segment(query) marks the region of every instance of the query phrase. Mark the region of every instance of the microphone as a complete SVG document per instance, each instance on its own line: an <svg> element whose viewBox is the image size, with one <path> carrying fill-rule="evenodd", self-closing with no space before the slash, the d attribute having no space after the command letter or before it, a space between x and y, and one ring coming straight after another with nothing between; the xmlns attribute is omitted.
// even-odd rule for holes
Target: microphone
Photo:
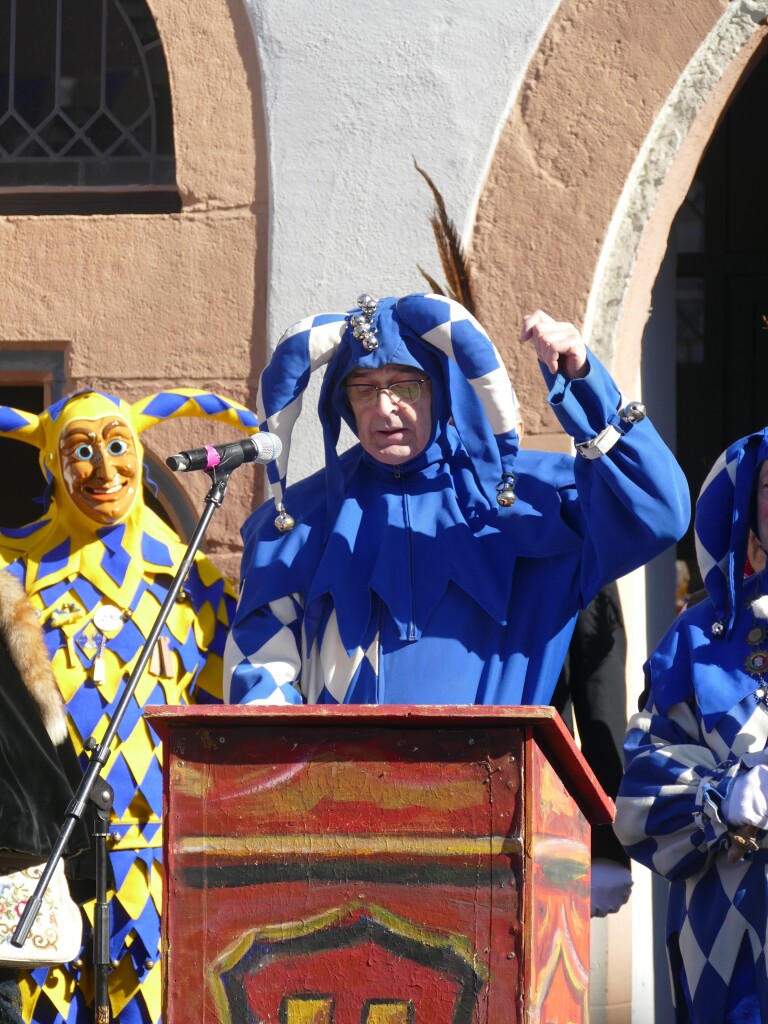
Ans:
<svg viewBox="0 0 768 1024"><path fill-rule="evenodd" d="M282 451L282 442L278 435L263 431L245 439L217 446L207 445L201 448L181 452L166 459L166 464L175 472L186 472L198 470L207 471L216 468L227 470L235 469L244 463L257 462L261 464L267 464L278 458Z"/></svg>

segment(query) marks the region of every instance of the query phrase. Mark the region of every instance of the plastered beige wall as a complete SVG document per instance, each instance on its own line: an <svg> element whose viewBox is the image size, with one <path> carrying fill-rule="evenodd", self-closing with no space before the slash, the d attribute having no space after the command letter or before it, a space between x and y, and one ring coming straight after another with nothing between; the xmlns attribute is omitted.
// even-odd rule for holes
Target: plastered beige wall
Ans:
<svg viewBox="0 0 768 1024"><path fill-rule="evenodd" d="M266 156L258 66L252 31L241 3L212 0L180 4L171 0L149 0L165 50L172 95L178 184L183 212L173 215L0 217L0 348L63 348L70 387L96 386L132 401L170 385L210 388L253 406L252 385L264 361L267 206ZM262 492L261 470L246 466L233 476L225 504L210 526L206 544L222 568L235 575L240 560L239 525ZM142 436L146 447L162 458L183 447L232 439L232 431L187 419L154 428ZM193 512L201 514L208 478L179 480Z"/></svg>
<svg viewBox="0 0 768 1024"><path fill-rule="evenodd" d="M264 361L267 281L268 178L261 81L253 30L241 0L149 0L164 47L172 95L178 186L183 208L178 216L0 217L0 347L63 346L71 386L98 385L132 399L170 384L211 387L253 405L253 385ZM546 408L533 354L517 340L521 315L539 306L579 324L583 319L613 211L655 117L697 47L729 6L725 0L670 5L659 0L606 4L590 0L563 0L542 38L498 142L480 195L470 249L475 275L480 318L500 346L519 391L526 399L527 443L559 447L559 428ZM649 294L672 219L722 108L752 55L745 49L729 69L690 133L648 223L629 286L613 368L623 388L631 394L639 377L640 343ZM208 544L233 572L240 554L236 528L262 493L261 471L248 467L234 475L224 512L211 525ZM143 441L159 457L200 440L219 440L212 432L183 421L147 432ZM181 480L191 508L197 511L207 480Z"/></svg>
<svg viewBox="0 0 768 1024"><path fill-rule="evenodd" d="M662 0L622 1L612 4L563 0L545 33L499 139L480 195L470 248L480 319L500 346L514 383L525 402L527 446L558 448L562 433L543 399L534 354L517 340L521 316L539 307L560 318L583 324L612 239L613 222L656 122L698 50L730 9L724 0L670 5ZM615 338L589 338L606 348L617 383L630 398L639 395L642 336L650 305L651 290L666 250L669 229L718 122L751 63L765 52L767 27L755 24L753 34L726 59L716 82L705 89L691 76L693 118L669 129L678 132L673 159L640 202L634 234L628 233L632 247L625 260L626 278L610 298L617 302ZM638 868L638 893L627 908L596 932L593 954L602 986L591 1007L596 1024L627 1024L653 1012L652 939L645 877ZM634 711L647 649L644 624L646 600L644 572L639 571L619 582L628 630L628 713ZM647 975L643 992L634 992L632 934L638 971Z"/></svg>
<svg viewBox="0 0 768 1024"><path fill-rule="evenodd" d="M555 420L546 408L532 352L517 341L521 315L541 307L558 318L582 323L610 221L635 159L659 111L698 46L729 5L723 0L699 0L694 4L671 5L663 0L621 0L609 5L583 0L564 0L545 33L499 140L479 201L470 253L477 283L479 317L499 345L520 393L537 397L526 410L531 436L556 430ZM635 384L644 315L632 325L633 357L623 362L621 386ZM689 181L706 137L686 155ZM687 175L682 173L676 187L676 208L685 196ZM652 282L659 263L648 270Z"/></svg>

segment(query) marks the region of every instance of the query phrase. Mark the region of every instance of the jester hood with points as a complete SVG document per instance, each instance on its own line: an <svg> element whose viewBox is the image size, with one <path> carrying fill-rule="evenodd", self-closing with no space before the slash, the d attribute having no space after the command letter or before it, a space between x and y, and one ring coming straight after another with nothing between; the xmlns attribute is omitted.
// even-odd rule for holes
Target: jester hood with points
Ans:
<svg viewBox="0 0 768 1024"><path fill-rule="evenodd" d="M695 522L696 553L701 575L714 607L716 615L727 635L731 630L743 590L744 570L750 528L756 531L756 484L760 466L768 457L768 427L737 440L720 455L704 482L696 505Z"/></svg>

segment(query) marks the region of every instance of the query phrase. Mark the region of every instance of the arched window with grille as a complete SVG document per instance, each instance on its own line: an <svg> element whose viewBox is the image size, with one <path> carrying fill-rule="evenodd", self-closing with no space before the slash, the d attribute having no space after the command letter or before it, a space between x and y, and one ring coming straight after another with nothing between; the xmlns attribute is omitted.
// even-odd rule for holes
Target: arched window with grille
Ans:
<svg viewBox="0 0 768 1024"><path fill-rule="evenodd" d="M174 212L181 208L176 187L171 98L165 57L155 23L145 0L0 0L0 213L67 213Z"/></svg>

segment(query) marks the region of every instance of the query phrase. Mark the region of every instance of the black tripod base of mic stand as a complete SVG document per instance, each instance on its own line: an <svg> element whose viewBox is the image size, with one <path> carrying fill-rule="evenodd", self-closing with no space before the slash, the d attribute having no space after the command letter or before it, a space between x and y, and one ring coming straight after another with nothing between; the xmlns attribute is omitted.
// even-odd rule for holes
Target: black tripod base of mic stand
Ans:
<svg viewBox="0 0 768 1024"><path fill-rule="evenodd" d="M96 896L94 908L93 929L94 1001L94 1018L97 1024L108 1024L111 1015L108 988L110 961L110 914L107 896L108 888L108 864L107 841L109 833L109 824L114 797L114 790L100 775L89 797L95 808L94 838L96 871Z"/></svg>

